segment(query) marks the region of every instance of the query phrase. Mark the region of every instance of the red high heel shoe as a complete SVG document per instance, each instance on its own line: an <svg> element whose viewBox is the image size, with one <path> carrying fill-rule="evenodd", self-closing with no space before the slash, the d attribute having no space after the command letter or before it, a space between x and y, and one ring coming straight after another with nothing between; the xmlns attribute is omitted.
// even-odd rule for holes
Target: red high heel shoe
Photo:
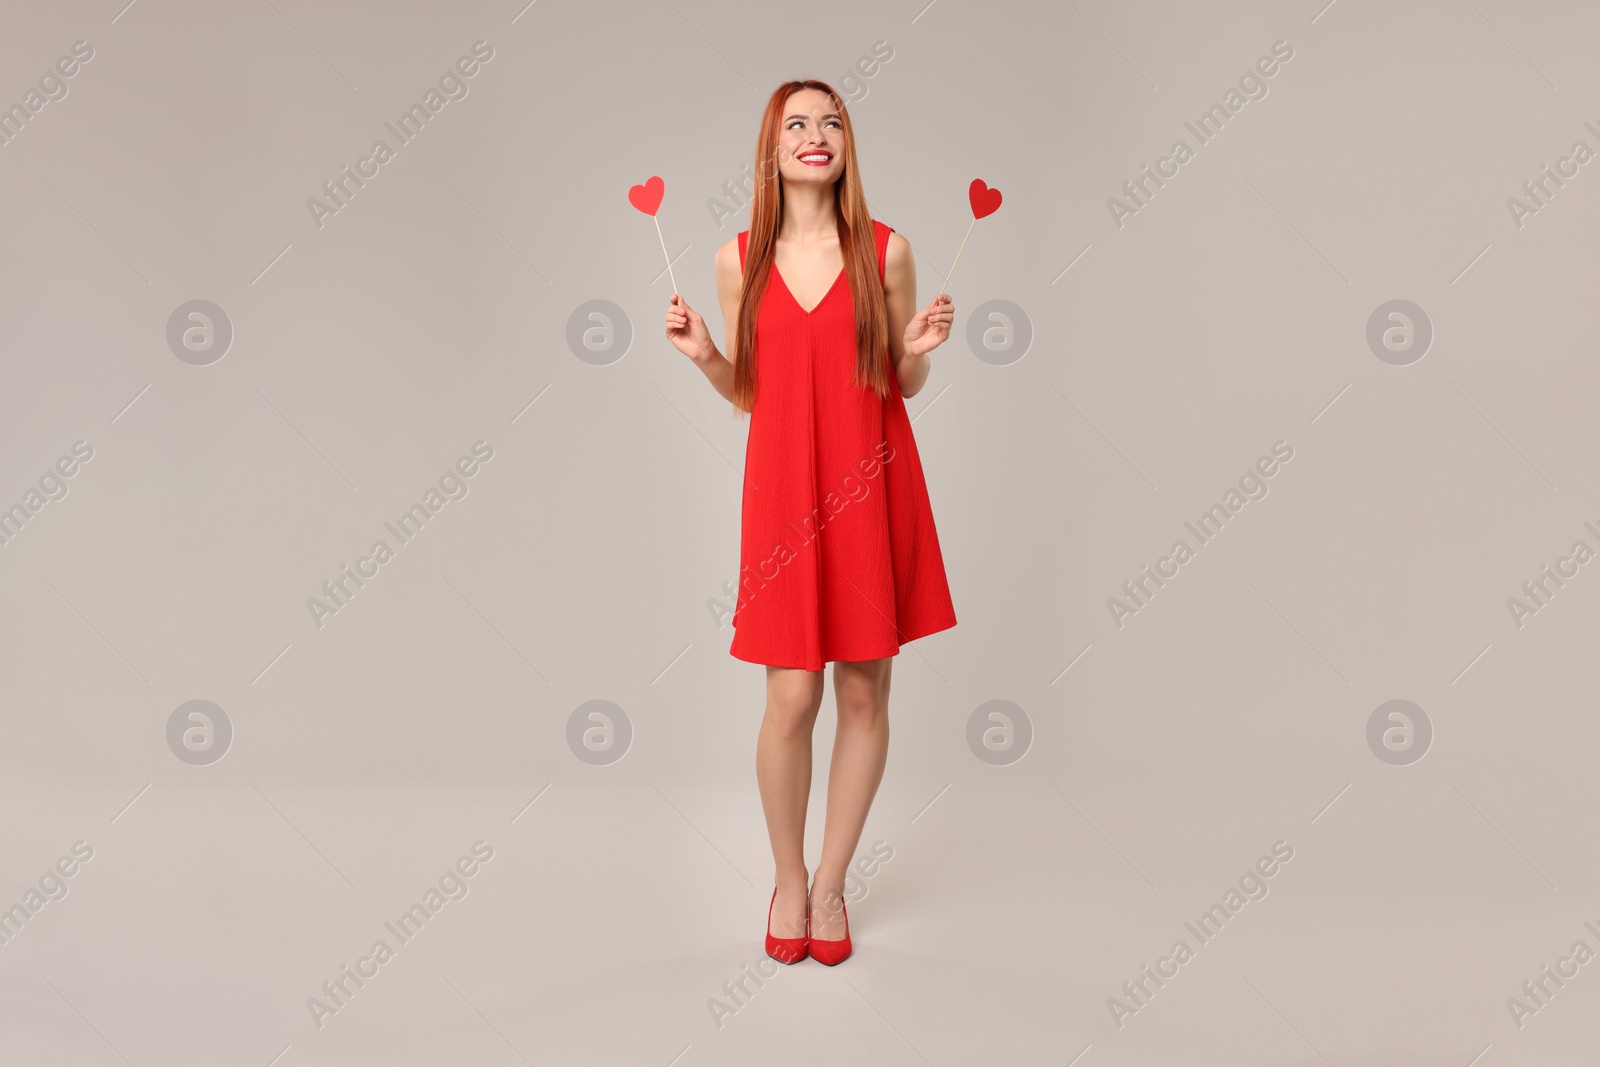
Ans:
<svg viewBox="0 0 1600 1067"><path fill-rule="evenodd" d="M765 938L765 951L771 957L781 963L788 964L796 963L805 958L809 948L809 905L806 918L807 936L792 938L775 938L770 932L770 917L776 894L776 887L769 905L767 932Z"/></svg>
<svg viewBox="0 0 1600 1067"><path fill-rule="evenodd" d="M849 930L848 913L846 903L841 899L841 907L845 923L845 936L841 939L835 940L811 938L809 942L809 949L811 957L821 963L831 966L841 963L851 955L853 950ZM808 931L809 929L809 907L808 909Z"/></svg>

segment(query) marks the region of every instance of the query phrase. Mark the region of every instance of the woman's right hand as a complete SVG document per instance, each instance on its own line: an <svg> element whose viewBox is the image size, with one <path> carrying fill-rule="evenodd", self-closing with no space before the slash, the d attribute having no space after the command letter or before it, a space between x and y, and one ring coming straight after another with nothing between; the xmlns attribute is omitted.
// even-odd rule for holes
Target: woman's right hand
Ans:
<svg viewBox="0 0 1600 1067"><path fill-rule="evenodd" d="M680 294L674 293L665 318L666 336L673 345L697 364L704 364L715 353L715 347L702 317L685 303Z"/></svg>

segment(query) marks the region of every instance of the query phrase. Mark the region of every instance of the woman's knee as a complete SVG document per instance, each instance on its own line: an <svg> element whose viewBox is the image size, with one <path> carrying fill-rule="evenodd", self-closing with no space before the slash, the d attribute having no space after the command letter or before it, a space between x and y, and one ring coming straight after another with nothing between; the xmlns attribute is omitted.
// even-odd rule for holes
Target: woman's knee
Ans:
<svg viewBox="0 0 1600 1067"><path fill-rule="evenodd" d="M841 663L836 666L834 685L839 717L842 723L870 725L887 715L890 659L884 659L867 663Z"/></svg>
<svg viewBox="0 0 1600 1067"><path fill-rule="evenodd" d="M781 729L788 731L801 731L813 723L820 706L822 691L821 673L790 669L776 670L768 673L766 716L769 722Z"/></svg>

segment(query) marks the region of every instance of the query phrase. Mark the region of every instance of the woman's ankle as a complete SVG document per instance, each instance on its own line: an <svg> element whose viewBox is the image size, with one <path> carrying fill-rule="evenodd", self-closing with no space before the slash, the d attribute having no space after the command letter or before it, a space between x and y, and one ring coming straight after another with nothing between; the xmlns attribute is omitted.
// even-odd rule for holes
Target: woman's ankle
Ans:
<svg viewBox="0 0 1600 1067"><path fill-rule="evenodd" d="M810 906L814 913L826 916L839 916L845 901L843 879L832 885L819 876L812 885L808 897Z"/></svg>
<svg viewBox="0 0 1600 1067"><path fill-rule="evenodd" d="M784 890L797 889L803 894L808 892L810 873L803 867L795 871L779 871L775 872L774 886Z"/></svg>
<svg viewBox="0 0 1600 1067"><path fill-rule="evenodd" d="M836 875L819 869L813 876L811 884L811 891L813 895L824 894L833 894L842 896L845 887L846 879L845 875L842 871Z"/></svg>

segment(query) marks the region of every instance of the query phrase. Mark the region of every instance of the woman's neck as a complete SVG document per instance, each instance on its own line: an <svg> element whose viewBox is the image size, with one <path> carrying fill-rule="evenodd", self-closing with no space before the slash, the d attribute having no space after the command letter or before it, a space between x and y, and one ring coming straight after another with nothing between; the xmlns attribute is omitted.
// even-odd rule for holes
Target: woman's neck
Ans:
<svg viewBox="0 0 1600 1067"><path fill-rule="evenodd" d="M819 240L827 241L837 234L834 186L811 183L795 183L784 186L784 205L779 234L780 238L806 244Z"/></svg>

